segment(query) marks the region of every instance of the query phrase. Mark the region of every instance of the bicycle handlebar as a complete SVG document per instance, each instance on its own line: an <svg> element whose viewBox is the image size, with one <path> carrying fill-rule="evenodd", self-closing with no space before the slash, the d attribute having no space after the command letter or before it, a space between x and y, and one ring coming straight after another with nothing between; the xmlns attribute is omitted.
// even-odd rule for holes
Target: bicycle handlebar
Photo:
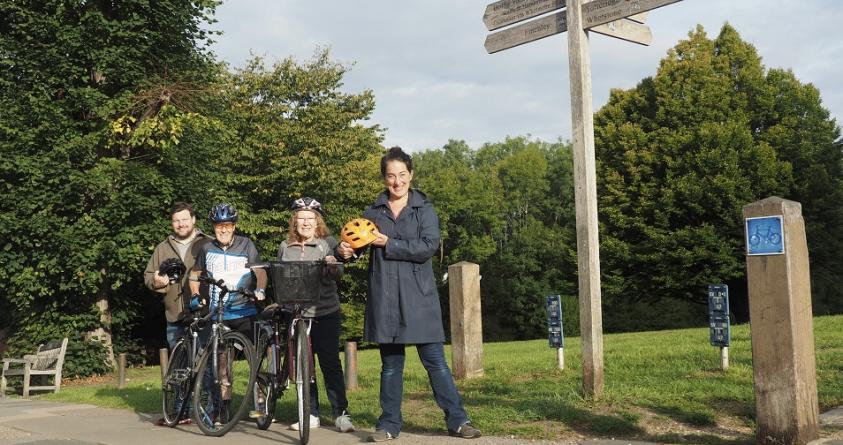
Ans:
<svg viewBox="0 0 843 445"><path fill-rule="evenodd" d="M279 265L287 263L283 261L278 261L274 262L250 263L246 263L246 267L252 269L267 269L274 265ZM346 264L339 261L327 261L323 259L321 260L304 261L304 262L321 263L327 266L340 266Z"/></svg>

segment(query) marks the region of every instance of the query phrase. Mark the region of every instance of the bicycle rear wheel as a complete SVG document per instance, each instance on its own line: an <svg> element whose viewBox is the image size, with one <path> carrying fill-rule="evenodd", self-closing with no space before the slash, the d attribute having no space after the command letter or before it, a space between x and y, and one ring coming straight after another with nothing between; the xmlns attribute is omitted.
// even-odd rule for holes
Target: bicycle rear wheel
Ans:
<svg viewBox="0 0 843 445"><path fill-rule="evenodd" d="M210 436L222 436L232 429L244 416L251 405L251 389L253 382L254 351L250 340L239 332L231 331L223 334L219 341L216 361L214 356L213 345L208 345L206 351L200 359L193 395L193 413L198 426L203 433Z"/></svg>
<svg viewBox="0 0 843 445"><path fill-rule="evenodd" d="M169 363L162 385L162 404L165 424L170 427L174 427L185 415L189 400L190 394L190 375L191 371L189 361L189 352L187 343L183 341L179 341L173 349Z"/></svg>
<svg viewBox="0 0 843 445"><path fill-rule="evenodd" d="M255 369L256 375L254 379L253 392L254 410L250 413L250 417L254 418L259 429L264 430L268 429L274 418L278 395L277 386L277 359L275 355L278 349L265 333L261 332L256 350L256 354L259 358Z"/></svg>
<svg viewBox="0 0 843 445"><path fill-rule="evenodd" d="M295 368L296 373L295 378L297 393L299 432L300 444L306 445L309 439L310 421L310 394L311 372L311 352L307 330L307 322L304 320L297 320L295 328L295 346L296 350L295 359Z"/></svg>

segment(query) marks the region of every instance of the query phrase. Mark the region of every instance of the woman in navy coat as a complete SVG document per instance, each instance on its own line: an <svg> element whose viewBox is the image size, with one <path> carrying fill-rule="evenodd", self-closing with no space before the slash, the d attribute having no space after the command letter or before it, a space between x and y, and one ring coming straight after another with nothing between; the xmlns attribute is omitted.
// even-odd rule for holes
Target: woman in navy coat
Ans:
<svg viewBox="0 0 843 445"><path fill-rule="evenodd" d="M432 258L439 246L440 236L439 220L432 205L423 193L410 187L413 175L412 158L399 147L392 147L381 160L381 172L386 189L364 213L363 217L375 223L378 229L377 237L370 246L368 299L365 314L364 339L379 344L382 366L380 388L380 401L382 412L373 435L369 436L369 441L378 442L397 438L402 427L401 402L403 391L403 374L406 345L415 345L420 358L428 373L435 400L444 413L449 435L466 438L477 438L482 433L471 425L444 355L444 333L438 294L432 267ZM342 258L349 259L358 254L344 241L336 250Z"/></svg>

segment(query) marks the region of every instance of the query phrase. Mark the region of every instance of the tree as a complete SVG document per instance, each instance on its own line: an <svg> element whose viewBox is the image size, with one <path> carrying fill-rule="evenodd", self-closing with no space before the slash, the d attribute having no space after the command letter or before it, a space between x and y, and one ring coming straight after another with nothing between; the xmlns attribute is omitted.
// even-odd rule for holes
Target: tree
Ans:
<svg viewBox="0 0 843 445"><path fill-rule="evenodd" d="M842 204L839 192L817 196L812 187L828 190L840 181L839 131L821 106L815 89L800 85L791 74L778 70L766 72L753 46L741 40L737 32L727 23L716 39L710 40L700 26L687 39L678 43L661 63L657 74L627 91L613 91L608 104L595 115L595 141L598 166L602 261L605 305L623 305L632 302L677 299L699 304L706 303L705 286L710 283L729 282L739 315L744 317L745 299L744 253L742 206L770 195L818 203L805 208L809 239L823 236L814 231L813 210L829 213ZM812 272L829 268L821 253L826 247L811 244ZM832 218L832 227L822 222L824 230L840 228L839 218ZM611 330L612 312L605 313Z"/></svg>
<svg viewBox="0 0 843 445"><path fill-rule="evenodd" d="M253 58L244 68L222 76L216 99L217 104L209 107L222 128L217 164L213 167L225 178L208 195L234 202L244 215L237 228L253 238L265 259L274 259L279 244L287 236L291 201L301 196L312 196L322 203L326 211L326 221L338 238L340 227L350 219L358 216L380 190L378 168L381 152L379 127L363 125L374 109L373 92L347 93L340 91L348 67L331 61L327 50L318 50L310 60L302 63L290 58L279 61L270 67L260 58ZM362 263L347 267L349 273L342 286L345 337L362 337L362 317L365 298L365 273Z"/></svg>
<svg viewBox="0 0 843 445"><path fill-rule="evenodd" d="M545 334L545 295L563 294L565 323L568 332L578 332L574 279L573 232L572 166L571 147L567 144L548 144L518 136L499 143L489 143L474 152L463 141L451 141L439 150L430 150L414 156L416 185L427 193L436 205L442 229L442 247L438 262L439 276L443 276L448 265L461 261L478 262L483 275L481 283L484 338L494 340L534 338ZM443 281L439 288L443 307L448 307L447 281Z"/></svg>
<svg viewBox="0 0 843 445"><path fill-rule="evenodd" d="M189 89L168 86L200 83L209 77L211 59L206 49L209 35L200 24L208 20L217 2L212 0L146 2L130 0L118 3L94 1L66 2L5 1L0 7L0 102L4 111L0 117L0 173L3 186L0 237L3 241L0 287L6 320L14 330L13 344L30 350L33 344L62 334L86 332L104 342L110 356L112 328L128 330L137 310L136 293L141 281L139 271L161 230L159 217L175 193L173 185L158 167L185 127L179 123L185 115L181 94L165 94ZM126 129L147 137L123 138Z"/></svg>

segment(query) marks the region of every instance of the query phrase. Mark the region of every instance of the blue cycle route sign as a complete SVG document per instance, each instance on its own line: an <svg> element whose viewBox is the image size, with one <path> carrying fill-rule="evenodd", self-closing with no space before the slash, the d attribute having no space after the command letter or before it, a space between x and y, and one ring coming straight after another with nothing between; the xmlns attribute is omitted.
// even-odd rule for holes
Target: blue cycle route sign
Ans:
<svg viewBox="0 0 843 445"><path fill-rule="evenodd" d="M779 255L784 253L784 237L782 220L782 216L768 216L762 217L746 218L745 230L746 236L747 255Z"/></svg>

